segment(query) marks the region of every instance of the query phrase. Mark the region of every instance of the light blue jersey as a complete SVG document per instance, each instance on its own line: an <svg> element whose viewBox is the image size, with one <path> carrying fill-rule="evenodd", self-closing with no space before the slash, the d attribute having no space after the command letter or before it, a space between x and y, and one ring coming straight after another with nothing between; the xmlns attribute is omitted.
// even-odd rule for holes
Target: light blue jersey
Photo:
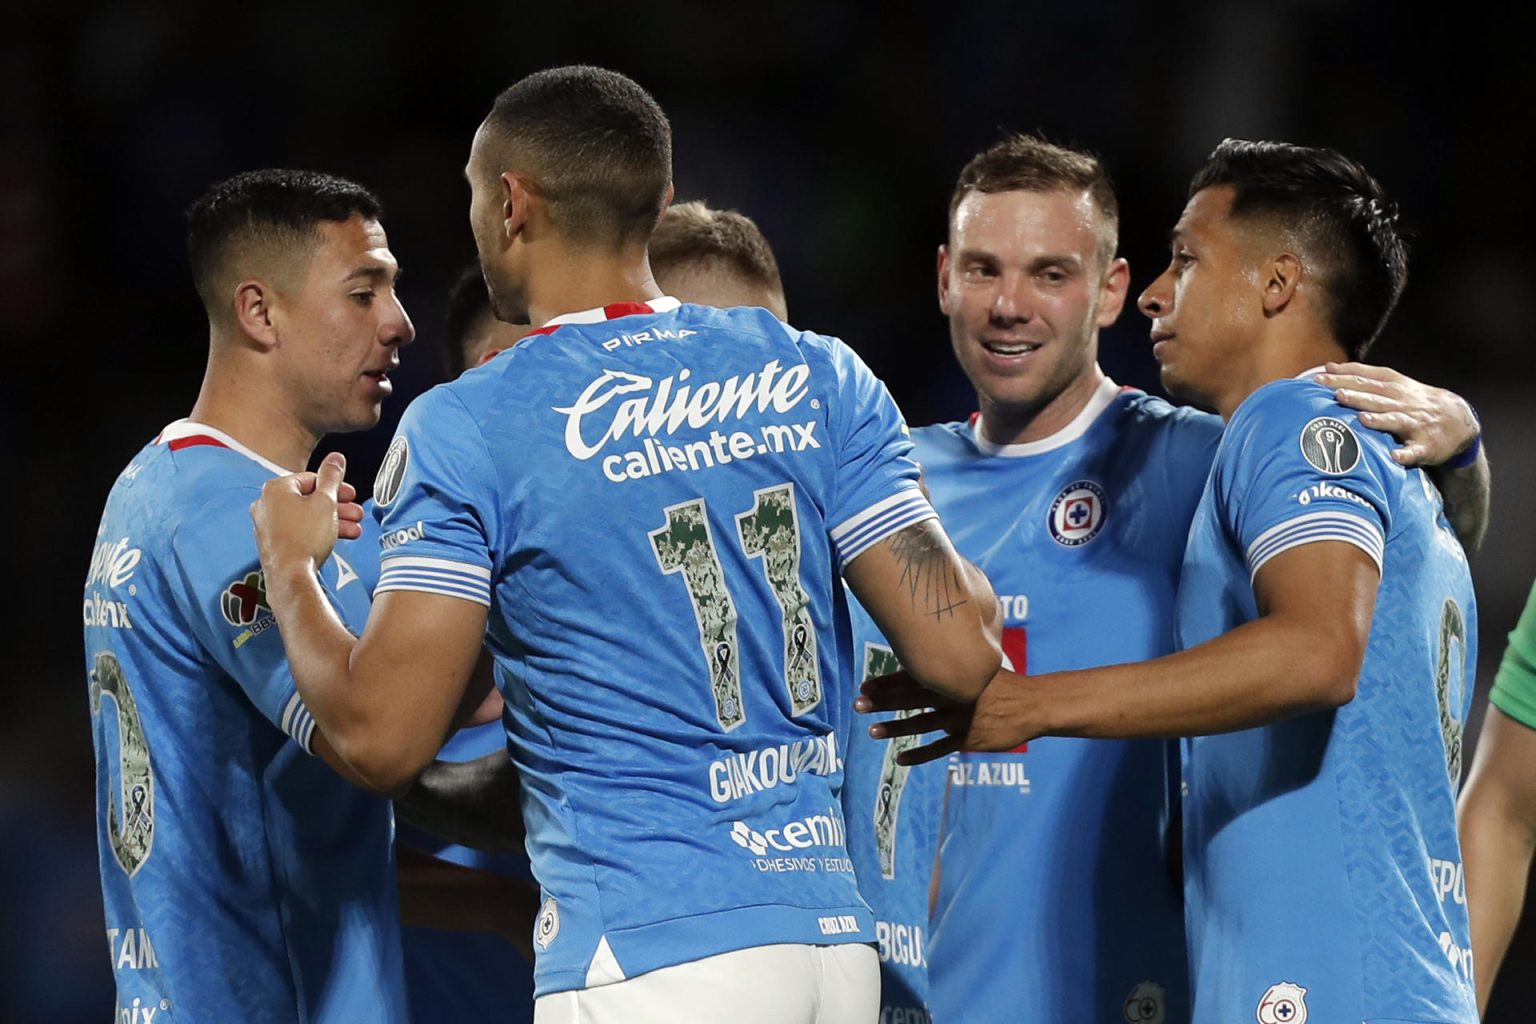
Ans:
<svg viewBox="0 0 1536 1024"><path fill-rule="evenodd" d="M933 1020L943 1022L1045 1021L1174 1024L1187 1019L1187 971L1177 874L1166 841L1173 754L1169 743L1045 738L1011 754L964 753L949 760L947 795L920 815L906 801L942 784L941 765L918 767L906 780L898 823L904 842L928 851L929 867L865 891L879 917L890 907L926 907L934 846L941 844L933 919L926 949ZM1175 593L1187 529L1220 432L1220 421L1104 381L1082 414L1055 435L1035 442L1001 447L984 441L977 423L937 425L913 432L932 498L958 551L986 571L1004 607L1004 651L1015 670L1042 673L1151 658L1173 650ZM889 743L862 744L856 735L848 746L849 794L871 786ZM850 815L850 849L862 850L868 814Z"/></svg>
<svg viewBox="0 0 1536 1024"><path fill-rule="evenodd" d="M885 713L855 720L847 740L843 800L849 854L852 858L860 891L873 910L881 972L881 1024L930 1024L926 946L928 928L930 883L933 874L946 777L943 763L909 767L896 764L897 754L922 742L912 736L880 741L868 736L868 725L894 716ZM861 680L896 671L899 665L888 643L860 604L850 599L856 674Z"/></svg>
<svg viewBox="0 0 1536 1024"><path fill-rule="evenodd" d="M1309 379L1267 383L1243 402L1230 420L1190 535L1179 599L1180 646L1194 646L1258 618L1251 580L1268 560L1296 546L1338 540L1365 550L1383 569L1356 698L1334 711L1307 714L1275 725L1186 741L1186 887L1197 1024L1257 1019L1261 1024L1403 1021L1460 1024L1477 1021L1466 910L1458 896L1462 868L1453 810L1476 655L1476 610L1465 554L1442 513L1440 498L1422 471L1402 469L1391 457L1391 438L1360 426L1354 413Z"/></svg>
<svg viewBox="0 0 1536 1024"><path fill-rule="evenodd" d="M374 489L384 524L380 588L446 594L489 605L488 639L507 704L509 745L522 779L528 849L545 898L535 933L537 994L600 985L727 951L768 944L873 942L873 922L856 889L838 799L853 659L839 569L891 533L934 514L919 490L904 426L885 389L841 342L790 329L760 309L717 310L660 299L564 316L490 362L422 396L407 412Z"/></svg>
<svg viewBox="0 0 1536 1024"><path fill-rule="evenodd" d="M97 766L100 856L108 945L119 997L115 1019L126 1022L221 1021L327 1024L407 1020L401 970L390 804L353 787L309 752L315 724L296 693L263 585L248 508L265 482L284 471L207 426L180 420L139 453L120 475L106 503L84 592L85 649ZM355 629L365 622L369 604L368 566L377 562L372 527L361 541L339 543L320 575L336 611Z"/></svg>

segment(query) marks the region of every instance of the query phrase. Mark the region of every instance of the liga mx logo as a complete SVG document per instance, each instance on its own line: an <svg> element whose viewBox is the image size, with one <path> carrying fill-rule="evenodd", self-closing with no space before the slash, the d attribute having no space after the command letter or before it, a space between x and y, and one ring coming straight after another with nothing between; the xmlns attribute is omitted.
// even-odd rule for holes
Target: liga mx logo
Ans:
<svg viewBox="0 0 1536 1024"><path fill-rule="evenodd" d="M1306 988L1289 982L1281 982L1270 987L1261 999L1256 1010L1257 1024L1305 1024L1309 1015L1305 1002Z"/></svg>
<svg viewBox="0 0 1536 1024"><path fill-rule="evenodd" d="M1075 547L1091 541L1101 530L1107 511L1107 498L1103 489L1093 481L1079 480L1070 484L1056 496L1049 507L1048 524L1053 539L1064 546Z"/></svg>
<svg viewBox="0 0 1536 1024"><path fill-rule="evenodd" d="M1361 452L1359 442L1351 428L1342 420L1332 417L1316 417L1303 427L1299 441L1301 451L1309 464L1320 471L1332 475L1347 473L1359 463Z"/></svg>

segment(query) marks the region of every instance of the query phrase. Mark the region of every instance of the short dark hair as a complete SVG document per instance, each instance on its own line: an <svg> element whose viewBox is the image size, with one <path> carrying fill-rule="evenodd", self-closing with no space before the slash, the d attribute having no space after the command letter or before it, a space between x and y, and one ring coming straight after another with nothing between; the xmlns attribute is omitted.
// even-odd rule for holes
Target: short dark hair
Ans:
<svg viewBox="0 0 1536 1024"><path fill-rule="evenodd" d="M658 277L683 268L722 269L748 282L782 294L783 286L775 256L765 236L751 219L738 211L709 208L702 200L671 205L648 243L651 269Z"/></svg>
<svg viewBox="0 0 1536 1024"><path fill-rule="evenodd" d="M545 69L521 80L499 94L485 123L495 134L504 170L510 167L530 174L536 191L545 198L555 227L577 241L618 246L646 239L657 224L671 180L671 129L664 113L651 95L627 76L605 69L579 65Z"/></svg>
<svg viewBox="0 0 1536 1024"><path fill-rule="evenodd" d="M476 263L464 269L449 290L445 312L443 344L442 348L444 367L450 379L456 377L473 366L467 345L477 322L486 317L494 317L489 294L480 266Z"/></svg>
<svg viewBox="0 0 1536 1024"><path fill-rule="evenodd" d="M1190 182L1189 196L1209 187L1232 186L1235 190L1230 213L1235 218L1269 219L1295 235L1322 284L1332 331L1351 359L1359 359L1378 336L1399 299L1407 278L1407 243L1397 228L1399 213L1378 182L1358 162L1334 150L1267 141L1247 141L1228 138L1218 146Z"/></svg>
<svg viewBox="0 0 1536 1024"><path fill-rule="evenodd" d="M382 216L382 204L370 191L353 181L320 172L301 170L264 169L241 173L214 185L186 209L187 245L190 267L199 295L211 314L222 304L224 297L216 294L216 280L234 252L260 247L287 249L311 248L317 241L315 226L322 221L344 222L357 215L374 221Z"/></svg>
<svg viewBox="0 0 1536 1024"><path fill-rule="evenodd" d="M958 206L972 193L992 194L1013 191L1050 192L1065 190L1088 192L1100 213L1100 257L1106 267L1113 258L1118 245L1118 202L1112 181L1101 159L1089 152L1054 144L1036 135L1011 133L973 157L962 170L954 188L949 207L949 222L952 227Z"/></svg>

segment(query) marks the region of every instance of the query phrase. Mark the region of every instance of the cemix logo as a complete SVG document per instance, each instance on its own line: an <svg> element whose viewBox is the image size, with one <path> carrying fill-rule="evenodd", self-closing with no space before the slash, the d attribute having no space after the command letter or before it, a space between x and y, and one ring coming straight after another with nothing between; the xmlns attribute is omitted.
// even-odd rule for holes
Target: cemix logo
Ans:
<svg viewBox="0 0 1536 1024"><path fill-rule="evenodd" d="M696 385L687 383L693 372L688 369L661 379L609 369L589 384L572 405L552 409L567 417L564 438L569 453L584 461L598 454L609 442L631 437L671 435L684 425L696 429L770 410L786 414L808 396L809 367L799 364L784 370L777 359L765 363L762 370ZM588 440L595 426L598 432L595 440Z"/></svg>
<svg viewBox="0 0 1536 1024"><path fill-rule="evenodd" d="M817 846L842 846L845 841L844 824L836 812L819 815L812 815L777 828L758 831L740 820L733 822L731 830L731 841L756 856L763 856L770 850L789 853Z"/></svg>

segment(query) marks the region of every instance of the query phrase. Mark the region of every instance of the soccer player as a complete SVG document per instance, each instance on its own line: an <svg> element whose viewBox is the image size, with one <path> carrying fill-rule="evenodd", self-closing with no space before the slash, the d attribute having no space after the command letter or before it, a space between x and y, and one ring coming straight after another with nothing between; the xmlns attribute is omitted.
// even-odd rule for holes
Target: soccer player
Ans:
<svg viewBox="0 0 1536 1024"><path fill-rule="evenodd" d="M765 310L700 308L660 295L647 268L645 244L670 196L670 130L654 100L624 76L575 66L532 74L503 93L476 134L468 166L472 226L498 318L544 324L526 341L412 404L375 492L385 532L379 595L360 639L343 628L313 578L335 538L340 457L268 491L254 510L270 595L300 690L346 762L381 787L412 777L437 750L483 638L495 653L535 868L545 896L536 931L536 1020L811 1021L873 1018L877 979L871 921L853 883L836 796L840 763L827 738L846 727L848 636L837 566L917 679L959 699L971 699L997 669L996 602L984 578L954 553L920 489L899 415L882 386L842 343L787 327Z"/></svg>
<svg viewBox="0 0 1536 1024"><path fill-rule="evenodd" d="M700 200L669 205L648 245L650 267L659 288L681 301L719 307L754 306L767 309L782 321L788 321L787 306L780 274L772 249L756 224L738 211L713 209Z"/></svg>
<svg viewBox="0 0 1536 1024"><path fill-rule="evenodd" d="M518 955L503 935L444 928L406 926L402 932L406 986L414 1024L497 1021L513 1024L532 1020L533 991L531 964ZM521 339L532 327L503 323L495 318L478 264L464 271L449 292L442 349L451 377L478 366ZM516 878L532 878L528 858L521 850L483 850L443 841L426 831L402 823L398 833L400 843L445 862ZM465 764L464 771L476 770L466 763L486 759L478 768L488 772L492 762L509 766L504 728L498 719L453 732L437 756L440 761ZM407 902L418 903L408 885L420 875L437 878L437 864L419 864L403 853L400 868ZM487 777L487 796L516 799L515 778ZM473 816L457 813L449 824L456 830L473 829ZM405 805L398 810L403 822L411 821L421 809ZM498 810L501 816L517 817L516 804L502 802ZM465 899L494 900L493 893L467 892ZM531 933L537 902L527 912L525 935ZM429 904L438 894L428 892L419 902ZM476 841L487 842L487 834L475 832ZM439 911L449 901L436 899Z"/></svg>
<svg viewBox="0 0 1536 1024"><path fill-rule="evenodd" d="M1466 557L1425 474L1395 462L1387 436L1368 429L1313 378L1318 365L1361 355L1381 330L1406 280L1406 255L1389 201L1361 165L1331 150L1227 140L1197 173L1173 237L1172 264L1140 297L1169 390L1216 409L1227 424L1192 527L1178 590L1178 653L1138 664L1036 676L1000 673L973 710L950 709L876 727L893 735L948 721L960 738L936 745L999 750L1046 735L1117 737L1184 735L1186 897L1193 984L1192 1021L1476 1021L1466 914L1438 881L1435 862L1460 863L1453 807L1475 650L1475 610ZM902 706L894 676L873 689L877 707Z"/></svg>
<svg viewBox="0 0 1536 1024"><path fill-rule="evenodd" d="M1536 839L1536 590L1535 586L1504 652L1458 811L1465 864L1465 881L1455 862L1441 861L1431 865L1442 898L1466 904L1471 924L1479 1010L1484 1010L1523 909Z"/></svg>
<svg viewBox="0 0 1536 1024"><path fill-rule="evenodd" d="M106 503L85 588L85 645L98 776L99 842L109 948L119 994L115 1019L274 1022L405 1021L389 802L358 789L296 692L275 626L249 525L249 506L266 480L304 469L321 435L375 425L400 348L412 340L413 327L393 290L398 272L373 195L353 182L307 171L256 171L221 182L188 208L188 246L192 273L210 323L207 373L189 418L170 424L122 470ZM342 623L363 627L378 542L370 536L343 542L315 567L317 589Z"/></svg>
<svg viewBox="0 0 1536 1024"><path fill-rule="evenodd" d="M984 569L1004 598L1004 645L1014 668L1035 673L1151 658L1173 650L1175 588L1188 529L1220 428L1220 418L1181 409L1109 381L1097 365L1098 330L1119 315L1127 284L1126 261L1116 258L1118 210L1109 176L1095 156L1014 134L976 155L962 171L952 196L948 240L939 252L939 297L957 359L976 389L981 412L971 421L918 428L912 435L932 497L960 551ZM874 741L857 728L849 740L845 790L850 854L878 921L888 1018L922 1022L929 1002L941 1021L1188 1019L1182 902L1165 840L1170 751L1160 742L1043 737L1014 752L963 752L945 772L937 766L907 768L896 759L914 740ZM1379 368L1351 367L1359 373L1342 379L1404 435L1406 456L1441 460L1476 436L1463 401ZM866 676L890 671L890 656L877 630L858 627L856 647ZM929 901L935 849L944 846L929 935Z"/></svg>

